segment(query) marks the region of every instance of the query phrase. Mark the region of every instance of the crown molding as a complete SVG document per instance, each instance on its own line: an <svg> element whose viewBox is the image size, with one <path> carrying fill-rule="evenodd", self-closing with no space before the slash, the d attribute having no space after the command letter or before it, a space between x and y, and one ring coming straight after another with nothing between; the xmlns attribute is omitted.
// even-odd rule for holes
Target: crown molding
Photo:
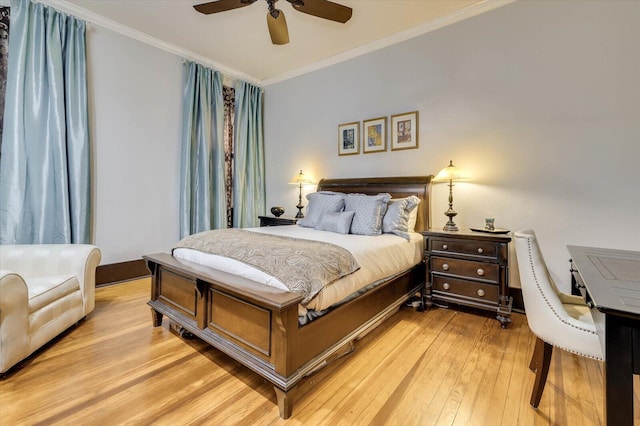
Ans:
<svg viewBox="0 0 640 426"><path fill-rule="evenodd" d="M92 24L97 25L189 60L208 66L221 72L229 80L243 80L261 87L265 87L271 85L334 65L416 37L514 2L518 0L485 0L453 13L397 33L390 36L294 70L262 80L234 69L185 49L163 41L146 33L136 30L105 17L63 0L34 0L53 7L61 11L75 16ZM8 0L0 0L0 4Z"/></svg>
<svg viewBox="0 0 640 426"><path fill-rule="evenodd" d="M278 83L292 78L328 67L384 48L422 35L427 33L489 11L514 2L517 0L486 0L442 17L408 29L376 41L350 50L304 67L269 78L260 81L260 85L264 87Z"/></svg>
<svg viewBox="0 0 640 426"><path fill-rule="evenodd" d="M261 86L260 80L254 77L228 67L224 65L185 49L163 41L155 37L122 24L73 4L71 4L63 0L36 0L43 4L48 5L60 11L74 16L87 22L107 29L176 55L184 59L196 62L219 71L227 77L233 80L242 80L256 85Z"/></svg>

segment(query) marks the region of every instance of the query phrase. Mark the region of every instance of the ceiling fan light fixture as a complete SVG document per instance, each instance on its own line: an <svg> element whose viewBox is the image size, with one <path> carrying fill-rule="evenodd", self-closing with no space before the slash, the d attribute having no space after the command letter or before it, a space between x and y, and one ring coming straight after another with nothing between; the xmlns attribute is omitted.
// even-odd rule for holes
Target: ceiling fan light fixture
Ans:
<svg viewBox="0 0 640 426"><path fill-rule="evenodd" d="M271 11L268 12L266 17L269 31L272 43L276 45L283 45L289 43L289 37L287 25L285 16L279 9L274 9L274 12L277 12L275 18L273 12Z"/></svg>

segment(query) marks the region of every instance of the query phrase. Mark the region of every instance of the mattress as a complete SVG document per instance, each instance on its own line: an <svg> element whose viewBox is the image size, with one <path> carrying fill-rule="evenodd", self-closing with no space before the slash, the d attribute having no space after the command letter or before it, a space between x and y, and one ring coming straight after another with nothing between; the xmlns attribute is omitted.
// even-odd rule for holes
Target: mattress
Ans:
<svg viewBox="0 0 640 426"><path fill-rule="evenodd" d="M306 315L308 310L322 311L338 303L354 293L405 271L422 261L424 238L419 233L411 233L409 240L392 234L384 234L377 236L369 236L349 234L345 235L301 227L296 225L255 228L247 228L248 231L321 241L338 245L351 252L360 266L359 270L328 285L307 303L299 307L299 315ZM175 257L196 263L246 278L264 285L288 291L287 287L276 278L246 264L232 259L180 247L172 252Z"/></svg>

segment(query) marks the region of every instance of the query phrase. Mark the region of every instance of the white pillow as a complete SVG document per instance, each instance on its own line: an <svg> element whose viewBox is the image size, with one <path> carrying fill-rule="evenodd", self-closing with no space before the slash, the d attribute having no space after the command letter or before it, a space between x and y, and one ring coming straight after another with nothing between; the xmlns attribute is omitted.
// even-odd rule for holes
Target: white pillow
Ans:
<svg viewBox="0 0 640 426"><path fill-rule="evenodd" d="M392 199L389 201L387 211L383 219L383 233L393 233L406 239L410 239L409 231L414 231L409 226L410 217L412 212L417 211L417 207L420 202L419 198L414 196L397 199ZM417 220L417 213L414 217L413 227L415 227L415 223Z"/></svg>
<svg viewBox="0 0 640 426"><path fill-rule="evenodd" d="M367 235L380 235L382 232L382 220L387 208L387 204L391 196L387 193L380 194L371 196L362 194L347 194L345 198L345 205L344 212L351 211L355 212L350 231L352 234Z"/></svg>
<svg viewBox="0 0 640 426"><path fill-rule="evenodd" d="M321 192L309 193L306 197L309 202L307 209L307 216L298 221L298 225L305 227L314 227L322 215L327 212L339 212L343 210L345 204L344 202L345 194L336 192L326 191L319 191Z"/></svg>
<svg viewBox="0 0 640 426"><path fill-rule="evenodd" d="M315 230L328 231L343 234L349 234L350 229L355 212L325 212L318 221L315 226Z"/></svg>

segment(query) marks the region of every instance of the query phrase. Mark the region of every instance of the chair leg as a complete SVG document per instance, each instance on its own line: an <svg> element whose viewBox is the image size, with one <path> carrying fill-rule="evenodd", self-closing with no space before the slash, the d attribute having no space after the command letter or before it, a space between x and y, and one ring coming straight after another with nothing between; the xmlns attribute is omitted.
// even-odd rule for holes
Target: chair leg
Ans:
<svg viewBox="0 0 640 426"><path fill-rule="evenodd" d="M553 348L553 346L545 342L541 339L537 338L532 359L531 360L529 368L536 371L536 375L534 385L531 396L530 405L534 408L538 407L545 385L550 365Z"/></svg>
<svg viewBox="0 0 640 426"><path fill-rule="evenodd" d="M536 371L538 366L538 362L541 356L540 351L542 351L544 346L544 341L540 340L538 337L535 343L534 350L530 361L529 368L530 370L535 372Z"/></svg>

